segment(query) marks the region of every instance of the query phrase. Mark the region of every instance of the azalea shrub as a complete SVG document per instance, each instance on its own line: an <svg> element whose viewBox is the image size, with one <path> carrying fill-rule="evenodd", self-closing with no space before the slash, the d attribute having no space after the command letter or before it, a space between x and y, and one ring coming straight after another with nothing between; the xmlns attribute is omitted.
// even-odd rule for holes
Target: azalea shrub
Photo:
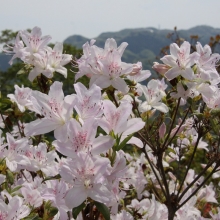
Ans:
<svg viewBox="0 0 220 220"><path fill-rule="evenodd" d="M150 70L142 70L142 63L138 62L134 64L122 62L122 55L128 44L125 42L118 46L113 38L107 39L103 48L97 47L94 39L82 45L83 53L80 58L75 58L70 54L65 54L62 43L57 43L52 47L48 46L51 36L43 36L40 27L35 27L30 31L19 31L13 45L4 46L4 52L13 55L10 64L17 58L23 62L26 71L22 72L32 83L33 87L24 85L14 84L14 93L1 98L0 134L1 138L0 147L0 219L8 220L15 219L58 219L62 220L75 219L119 220L146 219L153 220L220 219L219 197L220 159L220 76L216 68L219 63L220 55L212 52L211 47L197 42L194 48L185 40L179 45L173 42L170 46L170 53L163 56L160 63L155 62L152 67L158 74L158 79L152 79ZM61 74L64 82L67 77L67 70L64 66L68 63L72 63L74 79L71 83L74 93L68 94L64 93L63 83L53 79L55 72ZM88 85L77 81L83 77L87 77Z"/></svg>

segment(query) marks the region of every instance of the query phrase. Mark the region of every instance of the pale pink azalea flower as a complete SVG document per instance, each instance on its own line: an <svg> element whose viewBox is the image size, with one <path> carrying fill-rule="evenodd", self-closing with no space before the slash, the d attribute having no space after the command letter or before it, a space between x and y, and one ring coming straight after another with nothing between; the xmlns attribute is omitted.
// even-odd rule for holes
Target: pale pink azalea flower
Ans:
<svg viewBox="0 0 220 220"><path fill-rule="evenodd" d="M21 138L16 140L10 133L6 133L7 145L7 149L4 145L0 147L1 151L1 153L0 153L2 158L5 158L7 167L13 172L21 169L20 164L24 163L25 166L29 162L25 162L24 157L21 153L22 149L26 147L28 144L28 140L25 138Z"/></svg>
<svg viewBox="0 0 220 220"><path fill-rule="evenodd" d="M20 190L22 194L22 195L24 198L25 203L30 205L34 207L38 207L42 205L43 201L43 199L40 194L40 192L36 189L32 189L29 187L25 186L26 187L22 187Z"/></svg>
<svg viewBox="0 0 220 220"><path fill-rule="evenodd" d="M78 101L74 107L79 117L80 122L82 123L88 119L92 118L96 119L101 117L103 113L103 103L101 99L101 88L97 86L94 83L88 90L83 84L79 82L75 84L74 85L74 89L75 87L76 94Z"/></svg>
<svg viewBox="0 0 220 220"><path fill-rule="evenodd" d="M48 62L49 58L49 54L45 51L41 51L40 53L37 53L33 55L34 59L33 63L34 67L29 73L28 78L32 83L33 81L38 75L42 73L42 74L48 78L52 78L53 76L53 71L49 68L49 64Z"/></svg>
<svg viewBox="0 0 220 220"><path fill-rule="evenodd" d="M133 99L130 95L126 94L126 95L123 94L119 91L115 90L114 93L116 101L120 104L123 102L129 103L131 104L133 103ZM108 99L108 97L106 93L102 93L104 94L102 96L104 100ZM137 87L136 91L138 94L140 90L138 89L138 85ZM139 99L138 101L137 97L135 97L136 102L139 102ZM133 117L133 114L132 115Z"/></svg>
<svg viewBox="0 0 220 220"><path fill-rule="evenodd" d="M202 97L212 97L215 92L217 88L217 86L215 85L213 85L207 81L200 80L202 79L197 77L199 77L199 74L195 74L195 80L192 82L186 82L186 86L188 87L187 92L189 97L193 98L199 96L201 93Z"/></svg>
<svg viewBox="0 0 220 220"><path fill-rule="evenodd" d="M46 181L47 188L44 189L41 193L43 199L47 201L51 201L52 202L52 206L57 207L59 211L59 218L64 220L67 219L68 219L67 213L69 210L65 204L65 202L64 198L69 188L67 184L64 181L60 180L48 180L50 181Z"/></svg>
<svg viewBox="0 0 220 220"><path fill-rule="evenodd" d="M106 158L102 157L91 157L87 154L82 154L82 152L79 156L73 160L75 161L69 161L61 167L60 174L65 181L69 183L73 186L67 193L64 199L68 208L73 208L79 206L83 202L89 197L94 200L103 203L109 202L111 198L111 194L110 192L104 183L105 181L105 177L109 174L108 169L110 165L110 161ZM78 199L72 199L76 197Z"/></svg>
<svg viewBox="0 0 220 220"><path fill-rule="evenodd" d="M55 150L54 150L47 152L47 147L46 143L39 143L38 146L29 146L23 149L22 149L21 153L26 157L23 160L27 161L27 165L25 166L24 164L22 167L27 169L30 171L36 171L40 170L48 176L55 175L59 174L58 173L58 163L54 160L58 158L58 156Z"/></svg>
<svg viewBox="0 0 220 220"><path fill-rule="evenodd" d="M65 65L69 63L72 59L72 55L68 54L63 54L63 43L56 43L52 51L50 48L49 54L50 52L49 59L49 64L52 71L52 72L56 72L55 71L61 74L66 78L67 78L67 69L63 67Z"/></svg>
<svg viewBox="0 0 220 220"><path fill-rule="evenodd" d="M178 125L176 125L176 127L172 129L171 133L171 137L172 136L176 133L176 135L178 135L182 132L184 131L185 132L190 131L189 133L194 135L198 133L194 130L192 130L193 125L194 121L194 120L191 116L191 118L186 119L185 123L181 125L181 128L180 125L182 123L182 119L180 117L178 120ZM178 130L177 134L176 132Z"/></svg>
<svg viewBox="0 0 220 220"><path fill-rule="evenodd" d="M105 132L109 134L112 130L113 131L115 135L121 136L120 141L121 142L129 135L143 128L145 124L140 118L133 118L129 119L130 115L131 113L132 115L132 106L130 103L126 102L122 102L118 108L110 101L106 99L103 103L104 110L104 117L100 120L99 121L99 126L103 128ZM126 143L130 144L134 144L142 149L143 145L143 144L141 140L135 137L133 137Z"/></svg>
<svg viewBox="0 0 220 220"><path fill-rule="evenodd" d="M26 125L24 131L26 136L32 136L47 133L54 130L54 135L57 140L63 140L67 138L67 124L72 116L73 111L73 107L77 101L75 95L69 95L65 97L62 88L62 83L58 82L54 82L50 88L49 94L47 95L37 91L33 91L31 95L35 98L32 99L35 113L40 113L43 117L27 124Z"/></svg>
<svg viewBox="0 0 220 220"><path fill-rule="evenodd" d="M93 74L95 68L95 70L99 69L99 67L97 61L100 57L100 55L96 55L93 51L93 56L91 53L92 47L95 42L95 40L91 40L90 43L86 42L82 47L83 47L83 54L80 59L79 58L76 62L76 64L79 70L76 74L75 77L75 81L79 79L81 77L85 75L90 79ZM97 51L99 51L101 55L103 51L103 49L97 47Z"/></svg>
<svg viewBox="0 0 220 220"><path fill-rule="evenodd" d="M128 186L131 185L134 187L137 193L137 197L138 199L142 199L143 195L143 190L145 189L146 185L148 182L144 173L143 172L142 168L140 164L140 160L137 160L129 165L129 167L123 177L124 178L125 178L123 182L125 184L125 188L128 183Z"/></svg>
<svg viewBox="0 0 220 220"><path fill-rule="evenodd" d="M124 80L120 77L128 74L132 72L133 68L133 64L127 64L121 61L121 57L128 43L123 43L117 48L116 40L112 39L107 39L105 44L105 48L103 49L91 44L86 43L83 47L84 54L77 62L79 68L79 72L77 73L75 78L76 80L86 74L90 78L90 85L95 84L102 88L106 88L112 85L116 89L124 93L128 93L128 87Z"/></svg>
<svg viewBox="0 0 220 220"><path fill-rule="evenodd" d="M210 150L206 147L210 146L207 144L208 143L204 141L203 142L202 137L199 141L197 148L200 149L202 149L208 152ZM188 138L190 139L191 138L192 140L192 145L195 146L198 138L198 135L193 135L195 136L191 137Z"/></svg>
<svg viewBox="0 0 220 220"><path fill-rule="evenodd" d="M89 45L89 43L88 42L83 45L83 56L75 62L78 64L79 72L76 74L75 79L76 80L84 75L85 75L90 78L95 74L99 74L102 72L101 67L99 61L106 59L106 56L114 51L116 51L121 57L123 53L128 44L124 42L117 48L117 44L115 40L112 38L110 38L106 40L104 48L100 48L95 45L94 46L95 40L91 40Z"/></svg>
<svg viewBox="0 0 220 220"><path fill-rule="evenodd" d="M69 123L67 132L68 134L68 139L66 142L60 141L54 141L53 144L58 151L64 155L69 157L74 158L81 152L93 155L97 155L101 153L103 153L110 149L114 144L114 139L110 136L100 136L96 137L97 129L98 125L96 121L91 119L92 120L88 120L81 126L75 119L71 119Z"/></svg>
<svg viewBox="0 0 220 220"><path fill-rule="evenodd" d="M51 39L52 38L48 35L43 37L41 36L42 34L41 29L38 27L34 27L30 34L28 31L24 30L25 31L20 31L20 35L22 39L26 46L26 47L23 48L23 53L25 53L25 58L21 59L25 62L32 65L35 59L33 55L42 51L44 51L46 46Z"/></svg>
<svg viewBox="0 0 220 220"><path fill-rule="evenodd" d="M123 178L128 168L126 165L126 159L124 151L120 150L115 152L117 153L116 154L115 159L113 165L110 169L110 173L108 177L107 178L109 182L110 183L115 181L120 180L120 178L124 179Z"/></svg>
<svg viewBox="0 0 220 220"><path fill-rule="evenodd" d="M201 93L203 95L207 94L212 95L209 93L213 93L213 92L212 88L216 88L213 86L211 86L207 83L191 82L186 82L186 84L188 88L189 89L187 89L189 93L188 96L192 98L199 96Z"/></svg>
<svg viewBox="0 0 220 220"><path fill-rule="evenodd" d="M111 191L112 197L110 201L111 202L106 203L107 207L111 207L111 214L116 215L118 212L119 205L121 204L121 200L123 200L125 198L126 194L126 192L125 192L121 190L120 190L119 186L119 182L117 181L115 181L111 187Z"/></svg>
<svg viewBox="0 0 220 220"><path fill-rule="evenodd" d="M113 166L109 168L110 175L106 177L108 181L109 185L109 190L110 188L113 196L109 203L106 204L108 205L106 206L111 207L111 214L117 214L118 212L118 207L120 203L121 199L122 199L126 196L126 192L120 189L120 181L123 182L126 178L125 174L128 168L127 168L126 164L125 153L121 150L116 152L116 157Z"/></svg>
<svg viewBox="0 0 220 220"><path fill-rule="evenodd" d="M12 47L8 45L7 46L8 49L3 49L3 51L7 54L14 54L10 61L9 62L10 66L11 65L13 64L13 60L17 58L19 58L23 60L25 55L24 51L23 53L24 44L22 40L20 40L20 32L18 32L18 33L15 40L14 46Z"/></svg>
<svg viewBox="0 0 220 220"><path fill-rule="evenodd" d="M66 78L67 78L67 69L63 66L70 62L72 58L72 55L66 54L62 54L63 50L63 44L61 43L56 43L53 49L52 49L48 47L43 51L40 52L33 55L34 57L34 64L33 62L34 67L30 72L28 77L30 81L32 81L41 73L47 77L48 78L52 78L54 72L57 72L61 74Z"/></svg>
<svg viewBox="0 0 220 220"><path fill-rule="evenodd" d="M152 198L150 199L145 199L145 200L144 204L147 206L143 207L144 211L146 211L147 212L145 216L146 219L153 220L159 219L163 220L167 220L168 216L168 212L166 207L165 205L160 203L161 202L156 201L155 197L152 193Z"/></svg>
<svg viewBox="0 0 220 220"><path fill-rule="evenodd" d="M121 77L122 75L126 75L133 71L133 66L132 64L128 64L121 61L121 56L118 51L114 51L109 53L108 53L105 59L99 61L99 64L101 68L101 72L99 74L95 74L91 77L90 81L90 85L95 84L102 88L106 88L110 86L111 86L125 94L129 91L128 87L125 81Z"/></svg>
<svg viewBox="0 0 220 220"><path fill-rule="evenodd" d="M139 111L142 112L150 111L153 108L160 111L164 113L167 113L169 110L167 106L163 103L161 101L162 97L164 97L164 93L161 92L159 88L159 84L157 80L152 80L148 83L147 87L145 86L141 86L141 88L145 97L146 101L143 101L139 106Z"/></svg>
<svg viewBox="0 0 220 220"><path fill-rule="evenodd" d="M149 202L149 200L143 199L145 200L138 201L137 199L133 199L131 202L131 204L126 207L128 208L136 210L134 211L139 211L141 208L145 206L146 204L143 206L143 204L145 201Z"/></svg>
<svg viewBox="0 0 220 220"><path fill-rule="evenodd" d="M11 101L16 103L20 111L23 112L25 111L25 107L31 109L33 109L32 105L31 96L32 90L29 88L24 88L24 86L20 87L17 85L15 85L15 94L8 94L7 97L10 98Z"/></svg>
<svg viewBox="0 0 220 220"><path fill-rule="evenodd" d="M104 108L103 110L104 112L104 116L102 122L100 126L107 132L105 133L110 133L110 131L114 131L114 134L121 134L127 130L128 129L128 125L127 124L129 120L133 121L133 119L128 119L132 113L132 106L130 103L126 102L122 102L118 108L110 101L109 100L105 100L103 104ZM139 130L144 126L142 125Z"/></svg>
<svg viewBox="0 0 220 220"><path fill-rule="evenodd" d="M199 58L201 56L196 52L192 52L194 53L190 54L190 46L189 42L184 41L182 45L180 47L175 43L171 44L170 47L170 51L171 55L166 55L162 58L161 59L165 64L171 67L164 75L168 80L171 80L175 78L180 75L185 78L189 80L193 80L194 78L194 73L191 67L193 65L194 65Z"/></svg>
<svg viewBox="0 0 220 220"><path fill-rule="evenodd" d="M207 81L211 83L213 85L217 85L220 81L220 77L216 69L217 62L220 60L220 55L216 53L212 54L212 53L211 49L209 45L204 45L206 46L202 47L201 43L197 42L196 47L196 49L200 56L199 60L196 62L197 66L197 68L196 72L200 77L201 80L203 80L203 82Z"/></svg>
<svg viewBox="0 0 220 220"><path fill-rule="evenodd" d="M168 86L165 82L164 78L163 78L160 80L157 79L158 87L159 91L163 98L164 97L166 96L166 92L165 91Z"/></svg>
<svg viewBox="0 0 220 220"><path fill-rule="evenodd" d="M128 43L126 42L122 42L120 46L118 47L117 48L117 44L115 40L116 39L110 38L108 38L105 43L104 49L105 53L116 51L122 56L126 47L128 46Z"/></svg>
<svg viewBox="0 0 220 220"><path fill-rule="evenodd" d="M137 212L144 217L141 218L144 219L148 219L148 214L149 208L151 204L150 200L148 199L144 199L140 201L136 200L138 199L133 199L131 202L131 204L127 206L129 208Z"/></svg>
<svg viewBox="0 0 220 220"><path fill-rule="evenodd" d="M203 99L204 101L210 109L220 109L220 89L216 89L212 94L211 96L205 95L203 95Z"/></svg>
<svg viewBox="0 0 220 220"><path fill-rule="evenodd" d="M28 206L24 205L23 204L23 199L20 197L16 195L16 196L8 198L9 201L7 205L3 200L0 199L0 219L5 220L10 220L12 219L17 220L22 219L29 215L31 210L30 209Z"/></svg>
<svg viewBox="0 0 220 220"><path fill-rule="evenodd" d="M176 87L177 91L175 92L171 92L171 97L176 98L174 99L179 99L180 97L180 104L181 106L186 104L186 101L189 96L190 91L187 89L186 91L182 84L183 83L179 82L178 83Z"/></svg>
<svg viewBox="0 0 220 220"><path fill-rule="evenodd" d="M42 178L38 176L37 176L33 179L32 175L31 175L30 171L24 170L23 171L23 175L14 183L17 185L22 185L22 186L30 189L31 190L38 190L40 192L46 187L45 184L42 184L43 178Z"/></svg>

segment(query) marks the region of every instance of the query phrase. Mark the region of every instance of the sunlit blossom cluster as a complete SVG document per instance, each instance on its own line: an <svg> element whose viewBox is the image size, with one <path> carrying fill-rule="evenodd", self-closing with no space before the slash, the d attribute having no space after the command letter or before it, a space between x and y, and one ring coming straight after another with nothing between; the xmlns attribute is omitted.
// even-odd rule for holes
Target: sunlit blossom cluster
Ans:
<svg viewBox="0 0 220 220"><path fill-rule="evenodd" d="M169 218L169 209L165 199L159 194L170 192L174 199L178 197L178 204L184 204L175 211L175 220L198 219L220 219L219 207L208 210L210 218L204 218L200 204L218 204L216 190L212 182L203 185L200 190L196 191L196 186L203 182L205 176L199 177L193 167L188 168L183 184L178 180L179 176L173 169L170 164L176 162L186 167L183 161L188 157L187 152L195 148L199 151L210 152L210 144L205 138L201 137L200 128L209 126L199 118L205 108L209 114L220 109L220 93L219 89L220 77L216 67L220 59L220 54L212 53L209 45L202 46L198 41L195 51L191 53L191 43L184 41L179 47L176 43L170 44L170 55L166 55L160 60L164 63L154 63L153 69L160 73L158 79L149 79L152 73L148 70L143 70L141 61L134 64L122 62L123 53L128 44L124 42L118 47L114 38L108 38L103 49L95 45L95 39L83 45L83 55L78 59L74 61L78 69L73 87L76 93L65 95L63 91L63 82L54 81L49 87L48 93L31 89L22 85L15 85L14 94L8 94L8 98L22 114L30 114L29 120L25 121L21 120L9 130L5 125L8 115L1 113L0 120L1 134L0 149L0 160L2 172L0 176L1 191L0 200L0 218L5 220L31 218L40 213L40 207L56 208L56 213L52 218L64 220L73 219L72 210L82 205L81 211L91 204L101 204L109 210L110 219L117 220L147 219L152 220L165 220ZM64 66L72 60L72 55L63 54L63 43L56 43L53 49L48 46L51 36L42 36L41 28L35 27L31 32L25 31L19 31L13 47L9 46L5 51L13 54L10 65L16 57L31 67L28 78L31 82L42 74L50 80L56 71L67 78L67 70ZM182 117L170 124L170 118L175 116L174 105L183 106L183 112L187 109L187 103L197 100L201 103L189 117ZM203 168L217 169L210 178L216 179L220 178L220 172L217 168L220 164L217 159L212 164L204 161ZM159 123L154 132L154 137L149 137L148 123L154 123ZM77 81L83 76L87 76L89 80L89 88ZM162 171L157 167L163 167L167 181L167 186L159 184L164 182ZM84 219L83 214L78 214L77 220ZM160 148L165 150L160 155ZM12 175L14 180L9 182ZM193 197L189 196L195 191ZM155 141L153 146L151 140Z"/></svg>

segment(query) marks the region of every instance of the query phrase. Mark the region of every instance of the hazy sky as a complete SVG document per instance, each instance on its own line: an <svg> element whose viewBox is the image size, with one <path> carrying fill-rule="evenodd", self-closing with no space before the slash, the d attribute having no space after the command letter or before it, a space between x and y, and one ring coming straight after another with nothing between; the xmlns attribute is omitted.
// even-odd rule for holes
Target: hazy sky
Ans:
<svg viewBox="0 0 220 220"><path fill-rule="evenodd" d="M180 29L187 29L199 25L209 25L220 29L220 0L61 0L0 0L1 5L0 20L0 31L6 29L11 29L15 31L23 29L32 28L37 25L42 28L43 35L52 35L52 42L61 41L65 40L68 36L76 34L82 35L90 38L98 36L101 32L118 31L127 28L154 27L163 29L167 28L172 29L176 26Z"/></svg>

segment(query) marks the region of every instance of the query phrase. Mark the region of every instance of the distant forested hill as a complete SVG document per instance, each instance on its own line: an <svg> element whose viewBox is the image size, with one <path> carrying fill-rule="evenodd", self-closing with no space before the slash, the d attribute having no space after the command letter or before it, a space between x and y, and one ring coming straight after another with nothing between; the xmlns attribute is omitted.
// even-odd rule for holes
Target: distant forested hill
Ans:
<svg viewBox="0 0 220 220"><path fill-rule="evenodd" d="M170 44L173 41L166 36L171 34L175 31L166 29L161 30L159 29L148 27L150 28L126 29L116 32L109 32L103 33L96 37L96 45L102 47L103 47L105 42L107 38L115 38L119 46L122 42L126 42L129 44L124 53L122 59L126 62L133 63L138 61L142 62L145 69L150 69L154 60L155 62L155 57L159 55L161 48ZM189 41L191 35L199 35L199 40L203 45L209 43L210 37L215 37L216 35L220 35L220 28L215 28L208 26L203 25L191 28L187 30L178 30L178 35L182 38ZM80 49L84 43L91 39L78 35L74 35L67 38L64 43L73 45ZM10 58L4 56L0 54L0 70L6 70L8 67L5 62ZM216 48L216 52L220 52L219 44Z"/></svg>
<svg viewBox="0 0 220 220"><path fill-rule="evenodd" d="M126 62L132 62L142 61L144 67L148 68L152 66L152 61L155 61L155 57L159 55L162 48L172 43L171 39L167 38L167 35L174 33L174 30L170 30L166 29L162 30L154 28L148 27L150 28L126 29L116 32L108 32L100 34L96 39L96 45L102 47L103 47L106 39L109 38L115 38L119 46L121 42L126 42L129 44L125 51L122 59ZM220 34L220 28L214 28L209 26L201 25L203 26L198 26L191 28L187 30L178 30L177 32L180 37L188 41L191 40L190 36L195 35L199 35L199 40L203 45L209 43L211 35L213 37ZM80 49L84 43L91 39L78 35L74 35L67 38L64 42L75 46ZM218 47L216 52L220 52L220 47Z"/></svg>

